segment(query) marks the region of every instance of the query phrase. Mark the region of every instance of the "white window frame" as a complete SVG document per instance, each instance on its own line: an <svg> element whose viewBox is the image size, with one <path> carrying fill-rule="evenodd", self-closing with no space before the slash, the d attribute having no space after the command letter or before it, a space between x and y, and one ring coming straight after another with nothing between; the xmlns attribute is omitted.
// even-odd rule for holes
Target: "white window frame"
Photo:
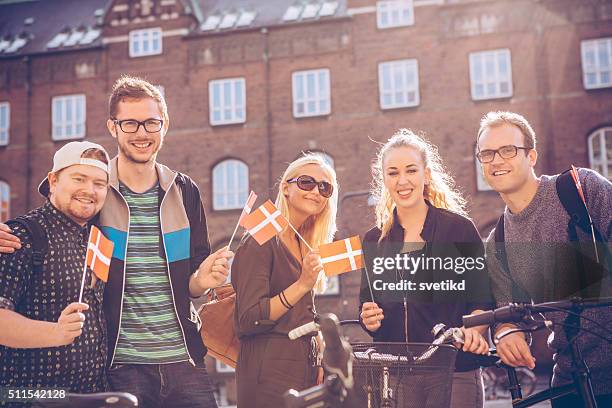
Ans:
<svg viewBox="0 0 612 408"><path fill-rule="evenodd" d="M249 189L249 170L247 164L237 159L227 159L220 162L215 165L212 172L213 198L212 202L213 206L213 210L217 211L242 209L248 197ZM228 166L235 166L234 171L234 181L235 191L229 191ZM240 171L246 172L246 184L242 190L240 187ZM218 171L222 171L221 175L222 179L222 185L216 182ZM217 203L219 195L223 195L223 199L221 203ZM230 194L233 198L234 204L229 204L230 200Z"/></svg>
<svg viewBox="0 0 612 408"><path fill-rule="evenodd" d="M398 60L382 62L378 64L379 100L381 110L419 106L420 102L418 61L415 59ZM388 70L390 77L388 80L391 88L386 90L384 86L387 80L384 77L384 72ZM398 93L404 99L404 103L397 102ZM385 104L385 97L390 94L391 102ZM396 83L397 75L401 75L401 84ZM415 99L410 102L409 97L412 93ZM414 79L411 84L408 82L411 75Z"/></svg>
<svg viewBox="0 0 612 408"><path fill-rule="evenodd" d="M581 54L583 77L583 85L585 89L596 89L612 87L612 37L607 38L603 38L581 41ZM607 57L607 66L602 64L600 51L603 47L606 59ZM588 83L589 76L594 76L595 82L591 84ZM589 62L587 55L592 51L593 61Z"/></svg>
<svg viewBox="0 0 612 408"><path fill-rule="evenodd" d="M587 140L589 159L589 167L594 170L598 171L604 177L612 181L612 172L610 168L612 164L612 152L609 152L607 148L607 142L606 138L612 138L612 126L608 126L606 127L600 128L590 134ZM599 146L599 155L596 157L594 153L593 144L598 142Z"/></svg>
<svg viewBox="0 0 612 408"><path fill-rule="evenodd" d="M163 50L163 35L162 30L160 27L150 28L129 31L129 57L133 58L149 56L162 54ZM158 50L153 47L155 39L158 39L159 46ZM144 51L144 44L148 44L148 50Z"/></svg>
<svg viewBox="0 0 612 408"><path fill-rule="evenodd" d="M470 79L471 87L471 95L473 100L485 100L512 97L513 93L511 53L509 49L498 49L492 50L473 52L469 54ZM486 70L486 58L493 58L494 67L494 71L491 77L487 77ZM507 58L507 71L505 75L500 71L500 58ZM476 78L477 59L480 59L480 70L482 78ZM483 86L483 95L477 95L476 90L476 86ZM507 83L508 88L505 92L501 90L501 83ZM494 91L489 92L489 85L494 86Z"/></svg>
<svg viewBox="0 0 612 408"><path fill-rule="evenodd" d="M306 117L323 116L331 113L331 89L330 70L327 68L319 69L295 71L292 75L293 116L296 118ZM310 75L314 76L314 95L308 95L308 87L306 83ZM303 111L299 113L299 106L301 103L303 107ZM309 109L309 105L314 103L314 109ZM320 74L325 74L321 83ZM300 82L303 88L298 90ZM325 103L325 108L320 106Z"/></svg>
<svg viewBox="0 0 612 408"><path fill-rule="evenodd" d="M0 146L5 146L9 144L10 134L10 102L0 102Z"/></svg>
<svg viewBox="0 0 612 408"><path fill-rule="evenodd" d="M7 181L0 180L0 222L4 222L10 218L10 186Z"/></svg>
<svg viewBox="0 0 612 408"><path fill-rule="evenodd" d="M219 360L215 359L215 368L217 373L234 373L235 369L232 367Z"/></svg>
<svg viewBox="0 0 612 408"><path fill-rule="evenodd" d="M384 1L377 1L376 7L377 23L377 29L384 29L409 26L414 25L414 7L413 0L386 0ZM397 17L396 21L391 21L394 13ZM385 23L385 15L387 20Z"/></svg>
<svg viewBox="0 0 612 408"><path fill-rule="evenodd" d="M245 123L246 121L246 82L244 77L238 77L234 78L229 78L213 80L209 81L209 119L212 126ZM215 106L215 98L216 90L219 90L219 105ZM224 90L225 86L229 86L229 99ZM242 103L236 103L239 96ZM238 84L240 84L240 91L236 90ZM219 115L219 119L215 119L215 114ZM229 118L225 116L229 112Z"/></svg>
<svg viewBox="0 0 612 408"><path fill-rule="evenodd" d="M56 141L77 139L84 138L86 133L86 96L83 94L68 95L58 96L52 98L52 140ZM79 104L82 104L81 110L82 114L81 118L77 118L77 109ZM71 116L67 117L67 105L71 103ZM59 115L58 110L61 103L61 117L58 122L56 115ZM67 135L69 129L71 134Z"/></svg>

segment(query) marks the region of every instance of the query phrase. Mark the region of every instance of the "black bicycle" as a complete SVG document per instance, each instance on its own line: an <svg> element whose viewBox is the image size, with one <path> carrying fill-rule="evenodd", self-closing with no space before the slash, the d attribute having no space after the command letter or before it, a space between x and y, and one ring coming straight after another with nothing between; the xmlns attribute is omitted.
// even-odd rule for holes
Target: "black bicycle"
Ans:
<svg viewBox="0 0 612 408"><path fill-rule="evenodd" d="M598 308L612 306L612 298L604 298L593 300L576 298L568 300L535 304L524 304L516 303L477 315L464 316L463 323L466 328L497 323L513 323L520 324L519 328L507 330L499 336L500 339L510 334L518 332L525 332L529 333L556 325L560 325L565 328L572 359L572 374L573 382L567 385L550 388L523 398L520 383L517 377L515 369L500 362L494 363L500 367L505 368L508 374L509 388L512 398L512 407L523 408L532 406L542 401L551 400L576 393L585 408L598 408L593 392L589 369L585 363L578 344L576 340L582 333L587 332L602 339L608 343L612 343L612 331L603 326L598 327L605 335L580 327L581 314L584 309ZM563 323L555 323L544 318L542 314L561 311L569 314Z"/></svg>
<svg viewBox="0 0 612 408"><path fill-rule="evenodd" d="M80 408L130 408L138 406L138 401L136 397L130 393L120 392L106 392L102 393L82 394L67 393L65 398L59 399L40 399L32 401L32 407L45 408L57 408L61 407Z"/></svg>

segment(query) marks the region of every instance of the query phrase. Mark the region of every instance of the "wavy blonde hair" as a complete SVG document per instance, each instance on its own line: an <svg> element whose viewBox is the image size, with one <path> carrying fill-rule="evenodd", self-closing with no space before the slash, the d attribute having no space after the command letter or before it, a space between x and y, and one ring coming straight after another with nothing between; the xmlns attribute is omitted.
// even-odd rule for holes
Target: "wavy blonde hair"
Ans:
<svg viewBox="0 0 612 408"><path fill-rule="evenodd" d="M388 234L393 224L393 212L396 206L384 183L384 171L383 166L386 154L393 149L401 147L408 147L414 149L420 154L425 168L430 169L431 179L425 186L423 193L425 199L429 201L435 207L446 209L467 217L466 201L456 188L454 180L443 165L437 147L422 137L407 129L400 129L380 147L372 166L372 172L373 178L371 192L377 201L376 208L376 226L382 231L379 242Z"/></svg>

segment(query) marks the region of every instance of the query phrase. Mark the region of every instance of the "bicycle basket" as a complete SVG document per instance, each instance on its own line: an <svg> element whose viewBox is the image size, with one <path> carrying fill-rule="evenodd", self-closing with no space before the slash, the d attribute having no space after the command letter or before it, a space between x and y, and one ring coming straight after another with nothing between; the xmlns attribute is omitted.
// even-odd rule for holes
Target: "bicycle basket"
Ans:
<svg viewBox="0 0 612 408"><path fill-rule="evenodd" d="M354 357L353 372L355 380L355 408L449 408L450 400L454 367L457 350L449 345L434 346L426 343L352 343Z"/></svg>

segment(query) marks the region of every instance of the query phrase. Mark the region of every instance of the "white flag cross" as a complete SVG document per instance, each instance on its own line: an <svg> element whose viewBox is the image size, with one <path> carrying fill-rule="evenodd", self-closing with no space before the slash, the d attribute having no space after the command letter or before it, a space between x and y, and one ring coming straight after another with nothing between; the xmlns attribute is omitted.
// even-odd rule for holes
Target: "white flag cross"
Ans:
<svg viewBox="0 0 612 408"><path fill-rule="evenodd" d="M263 205L259 208L266 217L263 221L258 224L248 231L252 236L262 229L268 224L272 224L277 231L282 231L282 227L276 222L276 217L281 214L279 209L274 212L271 215Z"/></svg>
<svg viewBox="0 0 612 408"><path fill-rule="evenodd" d="M356 256L362 255L362 249L357 250L353 250L349 238L343 239L347 252L328 257L322 258L321 261L323 263L333 262L339 260L348 258L350 263L351 269L353 270L357 269L356 260Z"/></svg>
<svg viewBox="0 0 612 408"><path fill-rule="evenodd" d="M102 233L98 231L98 233L96 239L96 243L94 244L91 242L88 243L88 250L91 250L93 253L91 263L92 269L95 264L96 258L98 258L106 265L110 265L111 261L110 259L101 252L99 246L101 238Z"/></svg>

